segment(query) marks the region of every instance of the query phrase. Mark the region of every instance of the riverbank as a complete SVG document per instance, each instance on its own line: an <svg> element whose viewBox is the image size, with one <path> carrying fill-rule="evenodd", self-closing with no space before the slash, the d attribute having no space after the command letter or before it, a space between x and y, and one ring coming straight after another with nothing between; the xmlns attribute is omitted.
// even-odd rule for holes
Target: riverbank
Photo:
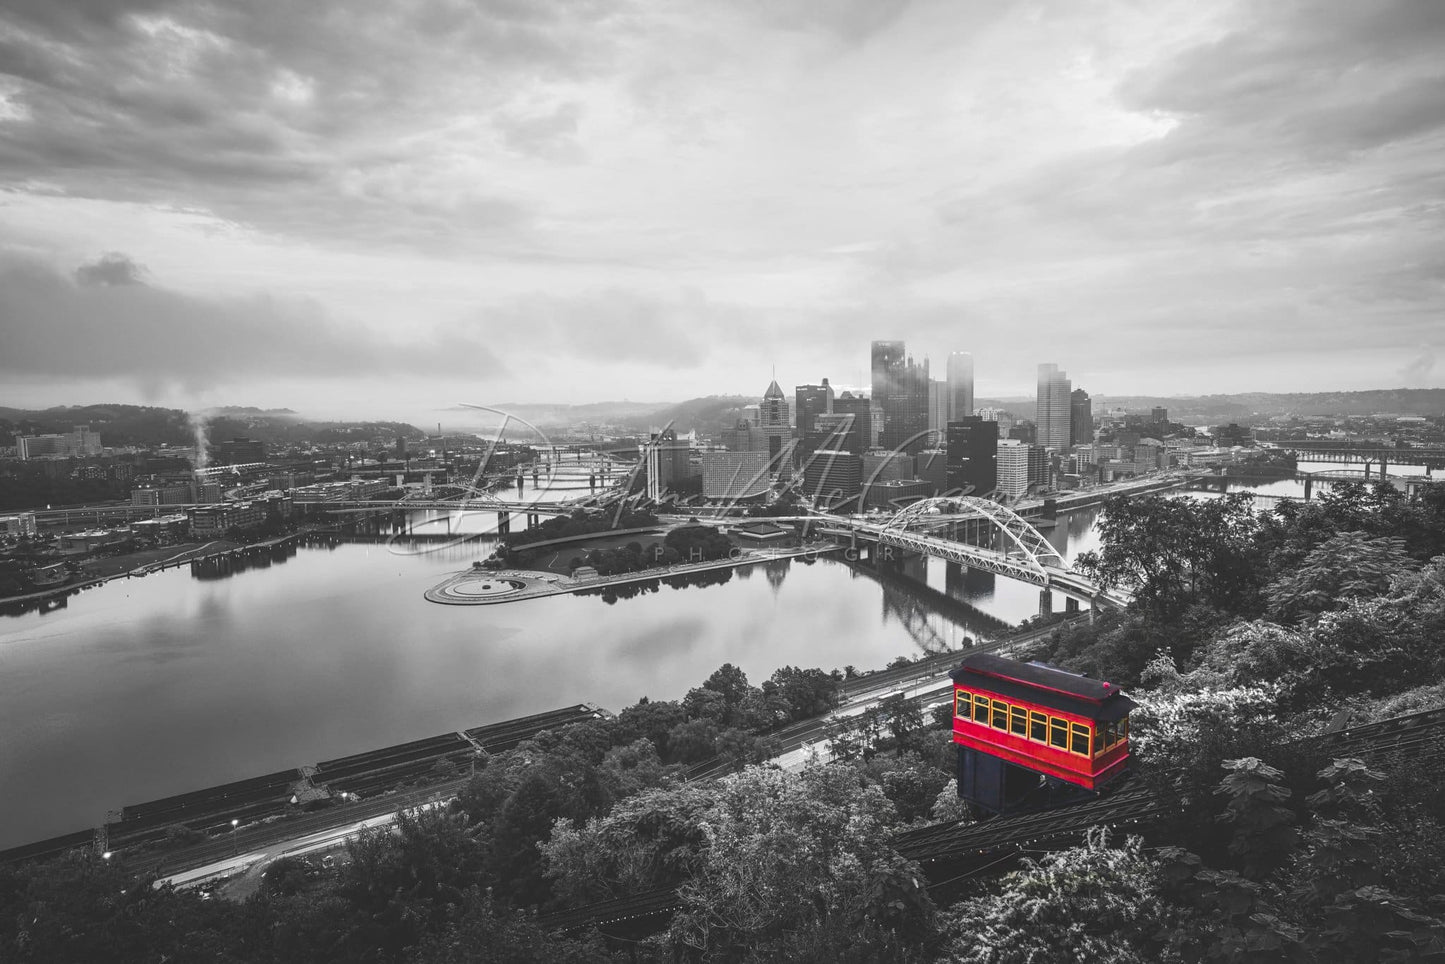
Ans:
<svg viewBox="0 0 1445 964"><path fill-rule="evenodd" d="M42 602L49 599L102 585L118 578L141 578L149 574L195 562L242 555L248 552L273 548L308 535L312 530L308 528L261 542L245 544L224 540L215 540L204 543L187 543L87 561L84 565L85 573L80 579L27 594L0 597L0 607Z"/></svg>
<svg viewBox="0 0 1445 964"><path fill-rule="evenodd" d="M447 605L488 605L561 595L627 584L661 579L798 557L816 556L825 553L841 551L843 547L829 542L790 549L737 549L735 554L726 559L651 568L617 575L576 578L555 572L511 569L491 570L473 568L456 573L423 594L426 601Z"/></svg>

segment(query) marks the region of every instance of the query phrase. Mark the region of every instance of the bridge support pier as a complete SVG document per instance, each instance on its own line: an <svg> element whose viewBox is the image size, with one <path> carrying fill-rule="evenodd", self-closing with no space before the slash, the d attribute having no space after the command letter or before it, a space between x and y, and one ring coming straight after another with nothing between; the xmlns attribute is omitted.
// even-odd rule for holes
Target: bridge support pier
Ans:
<svg viewBox="0 0 1445 964"><path fill-rule="evenodd" d="M1039 596L1039 615L1049 615L1053 612L1052 605L1052 594L1050 590L1046 589L1040 591Z"/></svg>
<svg viewBox="0 0 1445 964"><path fill-rule="evenodd" d="M1312 491L1312 478L1307 474L1304 480L1304 499L1307 503L1310 500Z"/></svg>
<svg viewBox="0 0 1445 964"><path fill-rule="evenodd" d="M1075 598L1071 597L1067 597L1065 603L1065 612L1069 614L1074 614L1080 612L1080 602Z"/></svg>
<svg viewBox="0 0 1445 964"><path fill-rule="evenodd" d="M498 512L497 533L504 534L510 532L510 513L506 512Z"/></svg>

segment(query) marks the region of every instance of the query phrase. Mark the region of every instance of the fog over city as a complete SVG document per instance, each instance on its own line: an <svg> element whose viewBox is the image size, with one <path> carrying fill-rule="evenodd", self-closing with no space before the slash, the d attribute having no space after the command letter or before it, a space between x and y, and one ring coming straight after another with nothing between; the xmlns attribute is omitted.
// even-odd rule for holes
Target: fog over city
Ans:
<svg viewBox="0 0 1445 964"><path fill-rule="evenodd" d="M869 339L898 338L939 367L951 350L975 354L979 395L1032 395L1036 362L1055 359L1094 392L1148 394L1445 386L1437 356L1444 303L1445 4L1433 3L1137 3L771 2L694 4L478 2L4 2L0 11L0 366L11 406L96 402L284 406L315 415L409 418L424 424L457 402L662 400L761 390L770 378L867 386Z"/></svg>

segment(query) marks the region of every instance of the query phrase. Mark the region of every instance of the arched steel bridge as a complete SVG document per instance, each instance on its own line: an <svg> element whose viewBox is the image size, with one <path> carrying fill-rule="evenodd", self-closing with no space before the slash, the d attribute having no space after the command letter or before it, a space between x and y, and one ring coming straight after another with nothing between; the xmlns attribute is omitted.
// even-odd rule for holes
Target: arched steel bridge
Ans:
<svg viewBox="0 0 1445 964"><path fill-rule="evenodd" d="M812 517L819 522L821 531L865 539L987 571L1095 604L1102 603L1122 607L1129 602L1128 596L1117 590L1106 590L1069 568L1058 552L1036 529L1007 506L978 497L958 496L923 499L909 506L884 521L876 522L825 514ZM936 533L939 528L971 520L987 521L998 549L958 541Z"/></svg>

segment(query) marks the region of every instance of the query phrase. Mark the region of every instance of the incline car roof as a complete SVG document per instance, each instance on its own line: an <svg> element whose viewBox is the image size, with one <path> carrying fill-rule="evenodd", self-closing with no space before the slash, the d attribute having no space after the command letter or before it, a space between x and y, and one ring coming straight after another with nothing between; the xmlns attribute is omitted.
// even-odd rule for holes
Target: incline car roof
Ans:
<svg viewBox="0 0 1445 964"><path fill-rule="evenodd" d="M1136 705L1111 684L1036 663L1026 663L989 654L974 654L965 658L959 667L950 674L956 684L990 689L1000 695L1031 700L1039 704L1077 713L1097 719L1116 719L1125 715Z"/></svg>

